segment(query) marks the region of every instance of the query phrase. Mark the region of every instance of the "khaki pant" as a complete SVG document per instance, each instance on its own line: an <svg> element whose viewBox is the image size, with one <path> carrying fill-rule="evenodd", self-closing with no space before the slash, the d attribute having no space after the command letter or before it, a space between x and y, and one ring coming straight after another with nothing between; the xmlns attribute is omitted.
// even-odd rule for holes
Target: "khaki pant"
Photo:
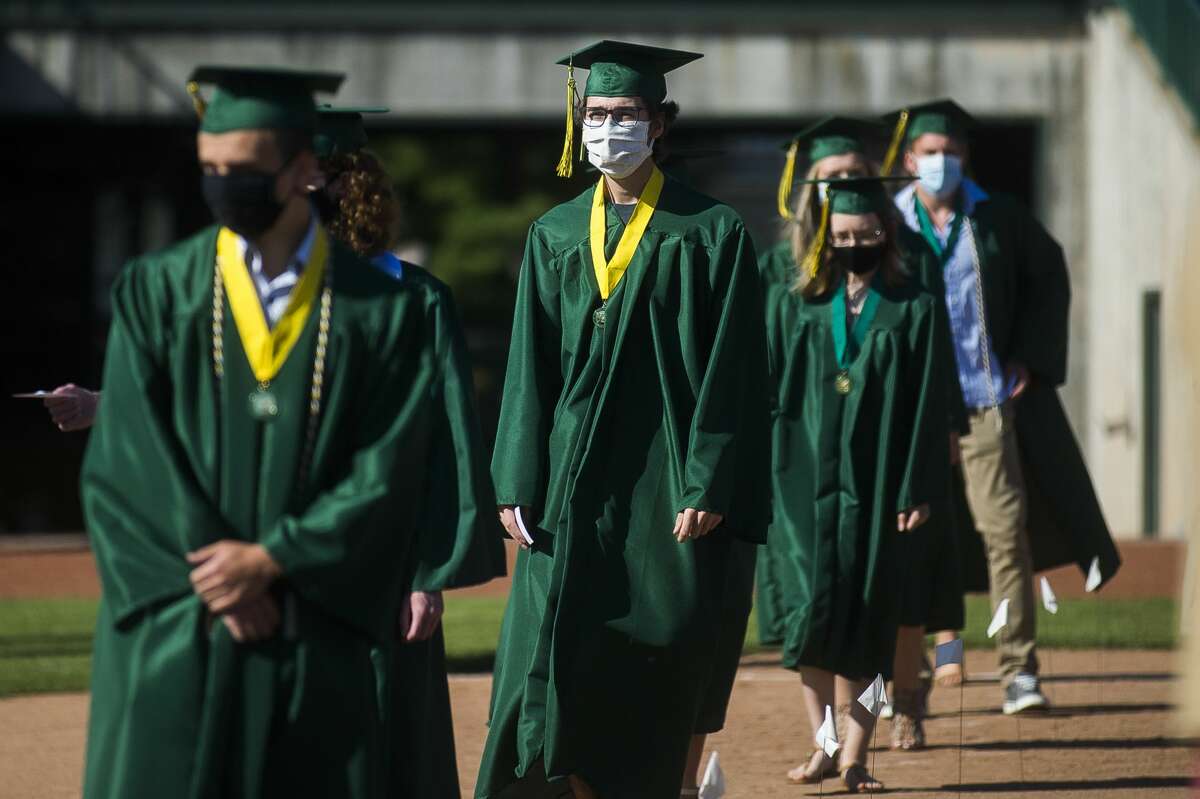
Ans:
<svg viewBox="0 0 1200 799"><path fill-rule="evenodd" d="M1009 599L1008 625L996 635L1002 684L1006 687L1019 672L1038 674L1038 664L1035 648L1036 614L1031 555L1026 527L1027 500L1013 421L1014 408L1011 401L998 408L981 409L970 412L970 434L960 440L961 456L968 504L977 529L984 541L989 566L991 606L994 612L1001 599ZM998 418L1004 420L1001 429L997 429Z"/></svg>

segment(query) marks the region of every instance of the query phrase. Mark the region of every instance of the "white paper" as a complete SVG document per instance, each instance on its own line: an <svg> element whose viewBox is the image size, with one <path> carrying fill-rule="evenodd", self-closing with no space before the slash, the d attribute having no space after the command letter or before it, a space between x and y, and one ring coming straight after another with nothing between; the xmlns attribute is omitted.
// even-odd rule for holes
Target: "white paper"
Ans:
<svg viewBox="0 0 1200 799"><path fill-rule="evenodd" d="M1095 556L1091 562L1085 584L1085 591L1090 592L1096 591L1100 586L1102 582L1102 575L1100 569L1098 556Z"/></svg>
<svg viewBox="0 0 1200 799"><path fill-rule="evenodd" d="M858 699L859 703L863 705L872 715L877 717L888 700L886 694L884 680L880 673Z"/></svg>
<svg viewBox="0 0 1200 799"><path fill-rule="evenodd" d="M840 747L833 719L831 708L827 705L825 711L825 718L822 724L818 730L815 737L817 746L823 750L828 757L833 758Z"/></svg>
<svg viewBox="0 0 1200 799"><path fill-rule="evenodd" d="M719 763L718 753L714 750L709 759L699 788L698 799L720 799L725 795L726 787L724 775Z"/></svg>
<svg viewBox="0 0 1200 799"><path fill-rule="evenodd" d="M515 518L519 530L527 545L533 545L534 541L526 526L519 505L515 509Z"/></svg>
<svg viewBox="0 0 1200 799"><path fill-rule="evenodd" d="M1058 610L1058 605L1056 597L1047 578L1043 576L1040 581L1040 586L1043 604L1046 610L1052 614L1056 614Z"/></svg>
<svg viewBox="0 0 1200 799"><path fill-rule="evenodd" d="M37 399L42 399L52 394L52 392L41 390L32 392L12 394L12 398Z"/></svg>
<svg viewBox="0 0 1200 799"><path fill-rule="evenodd" d="M1008 624L1008 615L1009 599L1005 598L1000 601L997 607L996 611L987 629L987 634L988 638L992 638L1003 628Z"/></svg>

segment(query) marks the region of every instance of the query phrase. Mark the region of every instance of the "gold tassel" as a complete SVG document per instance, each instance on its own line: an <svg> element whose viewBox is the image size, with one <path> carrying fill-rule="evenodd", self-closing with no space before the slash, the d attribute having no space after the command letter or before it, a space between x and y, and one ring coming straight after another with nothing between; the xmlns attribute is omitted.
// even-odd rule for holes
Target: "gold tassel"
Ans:
<svg viewBox="0 0 1200 799"><path fill-rule="evenodd" d="M569 178L573 175L574 126L574 101L576 94L576 83L573 72L573 64L569 64L566 91L566 111L564 144L556 170L557 177Z"/></svg>
<svg viewBox="0 0 1200 799"><path fill-rule="evenodd" d="M196 114L199 119L203 119L206 109L206 103L200 92L200 88L197 82L193 81L189 81L186 87L191 99Z"/></svg>
<svg viewBox="0 0 1200 799"><path fill-rule="evenodd" d="M777 192L778 214L785 219L793 219L794 215L790 208L790 198L792 185L794 180L795 162L799 144L798 140L793 140L788 149Z"/></svg>
<svg viewBox="0 0 1200 799"><path fill-rule="evenodd" d="M899 155L910 112L906 109L900 112L893 136L883 162L880 176L889 177Z"/></svg>
<svg viewBox="0 0 1200 799"><path fill-rule="evenodd" d="M805 257L802 266L811 278L815 278L820 267L829 221L831 204L827 196L827 200L823 203L820 223L813 240Z"/></svg>

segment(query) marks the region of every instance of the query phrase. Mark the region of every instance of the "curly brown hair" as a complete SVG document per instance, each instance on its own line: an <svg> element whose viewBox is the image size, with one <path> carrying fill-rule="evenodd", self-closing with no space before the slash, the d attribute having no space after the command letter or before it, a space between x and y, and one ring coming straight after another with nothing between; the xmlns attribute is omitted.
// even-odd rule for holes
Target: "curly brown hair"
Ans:
<svg viewBox="0 0 1200 799"><path fill-rule="evenodd" d="M320 160L320 167L326 178L327 191L333 208L332 217L326 221L332 235L360 255L373 256L385 251L394 239L398 223L398 207L391 180L377 157L363 149L354 152L334 155ZM337 191L329 191L336 186Z"/></svg>

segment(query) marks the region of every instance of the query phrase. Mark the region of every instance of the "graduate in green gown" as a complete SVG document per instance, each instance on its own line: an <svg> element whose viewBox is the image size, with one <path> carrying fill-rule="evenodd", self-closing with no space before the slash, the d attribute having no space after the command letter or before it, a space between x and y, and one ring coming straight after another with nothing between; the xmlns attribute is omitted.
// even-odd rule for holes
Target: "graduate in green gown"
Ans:
<svg viewBox="0 0 1200 799"><path fill-rule="evenodd" d="M337 88L337 75L208 67L195 70L192 88L203 117L197 140L204 194L219 223L161 252L134 259L115 282L104 376L105 395L82 469L82 503L104 590L95 642L84 796L89 797L378 797L392 793L391 694L397 618L405 590L428 579L490 577L498 553L479 536L458 536L459 517L478 497L443 482L457 479L452 430L473 425L460 403L449 402L448 355L456 324L427 285L399 283L331 238L312 210L308 190L320 178L311 145L316 117L311 92ZM215 82L218 87L206 107L196 82Z"/></svg>
<svg viewBox="0 0 1200 799"><path fill-rule="evenodd" d="M778 212L787 222L784 240L761 257L762 268L769 272L775 262L801 264L812 257L827 209L827 179L873 175L878 172L871 155L884 135L884 127L876 122L836 116L823 119L800 131L787 145L787 153L778 191ZM900 697L899 719L891 725L893 744L896 748L920 748L924 741L922 721L929 684L923 665L924 629L958 629L962 625L962 591L949 569L957 570L957 558L943 556L954 543L950 515L936 512L921 533L936 542L923 549L930 562L908 562L903 572L912 585L905 593L897 637L897 653L891 697ZM759 551L756 581L756 605L760 642L777 646L783 643L785 620L778 582L773 573L769 551L765 547ZM909 271L922 271L908 259L925 257L925 248L901 225L895 236ZM838 707L856 700L847 681L839 679L834 683ZM799 184L799 192L793 192L795 166L802 157L810 164L806 179Z"/></svg>
<svg viewBox="0 0 1200 799"><path fill-rule="evenodd" d="M439 308L452 322L447 329L445 396L449 410L458 407L470 423L449 429L453 448L436 454L457 476L442 482L440 488L463 492L472 499L460 515L446 517L444 528L421 530L420 534L469 546L474 535L491 534L484 545L495 554L491 573L474 571L464 574L436 569L425 569L420 563L408 577L412 583L402 601L397 636L404 643L394 649L395 681L392 692L392 746L396 779L391 786L392 796L458 799L460 794L441 619L444 590L461 587L504 573L503 551L491 512L495 499L477 423L470 358L449 287L417 265L400 260L390 251L398 216L390 177L374 154L365 149L367 141L362 114L385 112L383 108L319 108L315 150L326 183L316 196L332 235L398 281L420 282L436 297Z"/></svg>
<svg viewBox="0 0 1200 799"><path fill-rule="evenodd" d="M713 630L724 609L728 553L734 540L762 541L769 511L765 350L760 289L751 240L735 211L663 175L654 162L652 143L664 130L665 74L699 55L606 41L565 59L571 100L576 66L590 68L582 106L582 132L589 160L602 174L576 198L551 210L531 225L521 272L493 471L503 521L513 539L522 542L497 655L488 733L476 797L535 796L538 790L617 798L675 799L717 646ZM574 150L571 106L560 174L570 174Z"/></svg>
<svg viewBox="0 0 1200 799"><path fill-rule="evenodd" d="M913 583L905 573L910 562L919 562L928 543L921 532L931 507L945 488L949 426L940 358L946 332L938 318L936 302L906 271L897 242L895 214L878 178L828 180L829 214L811 257L799 264L784 250L764 262L770 367L774 383L772 478L775 510L768 543L770 565L786 610L783 665L800 671L808 716L815 733L834 700L834 675L849 680L851 700L837 708L843 730L840 769L851 792L882 788L863 767L874 717L855 700L876 675L891 673L897 625ZM808 762L788 774L793 782L816 782L838 765L819 748Z"/></svg>
<svg viewBox="0 0 1200 799"><path fill-rule="evenodd" d="M846 117L832 116L821 119L803 129L786 143L785 165L780 178L777 199L778 214L786 222L784 239L774 248L779 251L762 253L761 263L765 265L768 259L793 257L795 263L802 262L812 245L820 226L827 187L823 182L830 178L874 175L868 152L871 141L882 136L883 127L875 122ZM772 577L766 548L759 548L755 584L755 611L760 644L778 646L783 643L785 619L777 582ZM808 167L798 193L794 191L796 164L807 161Z"/></svg>
<svg viewBox="0 0 1200 799"><path fill-rule="evenodd" d="M952 100L939 100L899 110L889 117L894 124L893 148L885 162L885 170L900 162L916 180L895 196L899 211L929 257L922 259L921 279L948 307L953 345L948 361L955 370L956 400L965 410L953 503L963 560L959 569L967 590L990 590L993 607L1008 599L1009 626L997 640L1006 714L1047 707L1039 686L1036 647L1036 603L1033 586L1035 572L1074 562L1086 575L1095 563L1101 583L1111 578L1121 563L1056 389L1065 381L1070 295L1069 277L1062 249L1029 211L1009 197L988 192L964 174L969 157L967 134L974 120Z"/></svg>

